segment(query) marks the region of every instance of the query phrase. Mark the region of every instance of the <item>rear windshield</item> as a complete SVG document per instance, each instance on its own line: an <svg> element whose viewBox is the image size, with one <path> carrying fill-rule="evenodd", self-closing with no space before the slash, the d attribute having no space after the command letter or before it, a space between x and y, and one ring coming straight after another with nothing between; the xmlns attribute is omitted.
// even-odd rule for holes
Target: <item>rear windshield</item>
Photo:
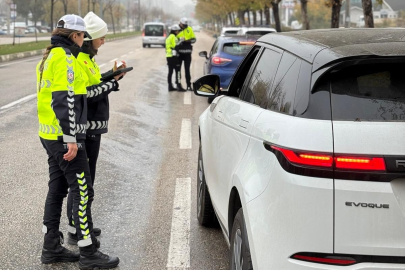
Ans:
<svg viewBox="0 0 405 270"><path fill-rule="evenodd" d="M245 56L250 50L253 45L254 44L241 44L238 42L234 42L236 43L225 43L223 46L223 52L231 55L240 56Z"/></svg>
<svg viewBox="0 0 405 270"><path fill-rule="evenodd" d="M148 36L163 36L164 29L163 25L146 25L145 28L145 35Z"/></svg>
<svg viewBox="0 0 405 270"><path fill-rule="evenodd" d="M238 30L228 30L223 33L225 34L237 34L238 32Z"/></svg>
<svg viewBox="0 0 405 270"><path fill-rule="evenodd" d="M262 36L270 33L274 33L271 31L262 31L264 30L260 31L259 30L255 31L248 31L247 30L246 35L255 35Z"/></svg>
<svg viewBox="0 0 405 270"><path fill-rule="evenodd" d="M405 63L396 61L398 62L356 65L345 68L338 72L333 73L331 78L332 104L332 116L334 120L365 121L405 121Z"/></svg>

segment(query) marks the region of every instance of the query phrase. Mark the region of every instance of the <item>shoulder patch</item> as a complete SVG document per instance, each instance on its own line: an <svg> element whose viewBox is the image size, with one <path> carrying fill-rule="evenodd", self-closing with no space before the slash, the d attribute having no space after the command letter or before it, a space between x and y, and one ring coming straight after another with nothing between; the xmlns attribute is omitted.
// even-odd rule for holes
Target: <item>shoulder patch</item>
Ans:
<svg viewBox="0 0 405 270"><path fill-rule="evenodd" d="M73 67L69 67L68 65L67 75L67 79L70 85L71 84L74 82L74 74Z"/></svg>

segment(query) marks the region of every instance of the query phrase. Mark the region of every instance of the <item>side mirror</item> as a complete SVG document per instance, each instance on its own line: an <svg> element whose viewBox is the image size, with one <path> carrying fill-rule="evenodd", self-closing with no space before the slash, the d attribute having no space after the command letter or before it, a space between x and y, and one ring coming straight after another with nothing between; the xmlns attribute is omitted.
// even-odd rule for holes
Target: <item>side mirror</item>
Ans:
<svg viewBox="0 0 405 270"><path fill-rule="evenodd" d="M208 58L207 51L201 51L200 53L199 51L199 56L202 57L206 58L207 60Z"/></svg>
<svg viewBox="0 0 405 270"><path fill-rule="evenodd" d="M210 97L214 97L218 95L220 91L220 77L217 75L213 74L209 74L202 77L193 83L193 89L195 94L199 96Z"/></svg>

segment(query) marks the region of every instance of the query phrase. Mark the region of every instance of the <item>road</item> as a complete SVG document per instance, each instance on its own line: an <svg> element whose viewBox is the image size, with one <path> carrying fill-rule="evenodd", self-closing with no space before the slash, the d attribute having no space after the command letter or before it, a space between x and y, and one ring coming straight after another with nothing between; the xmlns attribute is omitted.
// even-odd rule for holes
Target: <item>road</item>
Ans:
<svg viewBox="0 0 405 270"><path fill-rule="evenodd" d="M141 37L130 39L109 42L102 47L96 59L103 72L111 68L115 58L126 60L128 65L135 67L120 83L120 91L110 93L110 120L109 133L102 136L101 149L95 182L95 198L92 209L95 226L102 229L100 250L108 254L119 256L121 261L118 269L228 269L228 248L219 228L208 229L199 226L196 216L196 185L198 144L198 117L208 106L206 99L187 92L168 92L166 83L167 69L164 48L158 47L141 49ZM36 109L36 82L35 67L40 57L0 64L0 209L0 269L78 269L77 263L57 264L45 266L40 263L43 235L41 231L43 210L48 178L47 158L37 136L38 124ZM192 75L194 79L202 75L203 58L197 56L200 50L210 50L214 40L204 33L197 33L197 40L193 54ZM60 230L67 236L67 220L64 208ZM78 248L65 244L70 249Z"/></svg>

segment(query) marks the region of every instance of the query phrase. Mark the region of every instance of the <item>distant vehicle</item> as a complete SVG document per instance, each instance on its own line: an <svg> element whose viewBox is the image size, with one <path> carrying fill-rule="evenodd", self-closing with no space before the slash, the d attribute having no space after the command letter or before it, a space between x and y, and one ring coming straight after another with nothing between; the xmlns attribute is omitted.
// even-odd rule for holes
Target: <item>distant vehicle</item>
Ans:
<svg viewBox="0 0 405 270"><path fill-rule="evenodd" d="M236 35L241 28L239 27L224 27L225 28L222 28L220 36L221 34L221 36L228 35Z"/></svg>
<svg viewBox="0 0 405 270"><path fill-rule="evenodd" d="M239 35L251 35L262 36L270 33L274 33L278 32L273 28L259 27L243 27L236 33Z"/></svg>
<svg viewBox="0 0 405 270"><path fill-rule="evenodd" d="M405 239L405 201L405 147L404 140L405 108L405 46L403 29L351 29L312 30L263 36L255 44L238 68L225 95L218 96L199 118L198 131L200 142L197 175L197 217L200 224L206 226L219 224L230 248L230 269L279 270L384 270L405 269L404 247ZM194 81L194 93L200 96L215 97L219 92L219 76L211 74Z"/></svg>
<svg viewBox="0 0 405 270"><path fill-rule="evenodd" d="M143 27L142 34L142 44L145 49L146 46L151 47L151 45L160 45L164 47L165 47L165 42L167 35L168 30L165 24L163 23L149 22L151 23L145 23Z"/></svg>
<svg viewBox="0 0 405 270"><path fill-rule="evenodd" d="M6 31L0 30L0 35L6 35L7 34Z"/></svg>
<svg viewBox="0 0 405 270"><path fill-rule="evenodd" d="M240 63L251 49L258 37L236 36L220 36L214 43L210 52L203 51L198 54L206 59L203 70L204 75L209 74L216 74L220 76L220 88L225 92L233 76ZM209 98L209 103L213 100Z"/></svg>
<svg viewBox="0 0 405 270"><path fill-rule="evenodd" d="M35 29L37 33L40 33L40 31L36 28L33 26L29 26L25 29L25 33L28 34L35 33Z"/></svg>
<svg viewBox="0 0 405 270"><path fill-rule="evenodd" d="M196 32L200 32L200 26L198 25L194 26L192 26L193 31Z"/></svg>

